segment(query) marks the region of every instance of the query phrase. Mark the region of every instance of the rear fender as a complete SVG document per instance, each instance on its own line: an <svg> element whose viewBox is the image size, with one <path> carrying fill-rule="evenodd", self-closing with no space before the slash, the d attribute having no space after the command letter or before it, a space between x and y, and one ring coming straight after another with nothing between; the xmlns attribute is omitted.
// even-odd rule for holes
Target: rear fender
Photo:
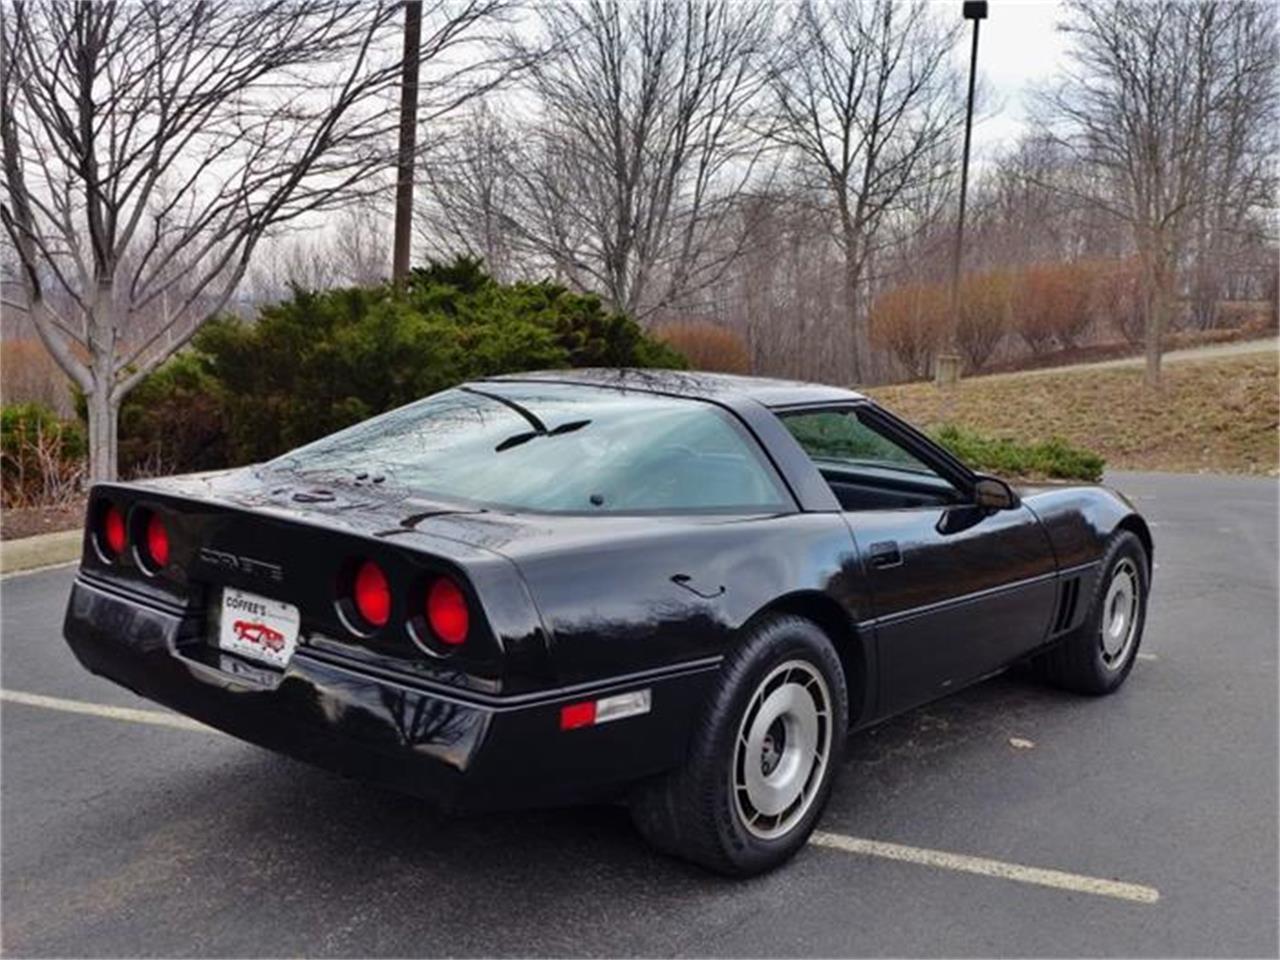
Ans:
<svg viewBox="0 0 1280 960"><path fill-rule="evenodd" d="M853 540L839 513L797 513L770 517L728 518L720 520L668 518L617 530L619 536L578 541L569 549L554 537L537 544L512 543L509 547L547 624L557 684L580 683L725 655L751 620L782 598L801 595L822 596L850 622L864 606L863 583Z"/></svg>

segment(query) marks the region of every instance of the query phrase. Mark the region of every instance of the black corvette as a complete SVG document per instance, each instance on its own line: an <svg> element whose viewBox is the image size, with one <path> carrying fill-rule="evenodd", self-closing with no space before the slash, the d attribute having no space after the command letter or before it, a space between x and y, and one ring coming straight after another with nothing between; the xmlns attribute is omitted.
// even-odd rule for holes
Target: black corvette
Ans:
<svg viewBox="0 0 1280 960"><path fill-rule="evenodd" d="M626 798L644 835L663 849L727 873L750 874L780 863L804 842L828 798L847 734L1025 660L1047 681L1089 695L1116 690L1131 669L1142 633L1153 552L1147 524L1119 494L1094 486L1013 487L972 471L936 444L857 393L824 386L706 374L579 370L478 380L377 417L263 464L219 473L93 487L81 565L66 614L65 635L83 665L147 697L253 743L429 798L448 810Z"/></svg>

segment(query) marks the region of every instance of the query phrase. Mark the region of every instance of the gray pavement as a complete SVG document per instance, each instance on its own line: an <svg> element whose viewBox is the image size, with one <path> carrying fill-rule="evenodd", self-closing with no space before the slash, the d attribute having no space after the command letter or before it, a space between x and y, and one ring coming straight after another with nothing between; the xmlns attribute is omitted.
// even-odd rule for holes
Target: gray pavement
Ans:
<svg viewBox="0 0 1280 960"><path fill-rule="evenodd" d="M1201 360L1260 354L1276 354L1280 349L1280 338L1270 337L1260 339L1212 344L1167 351L1162 356L1162 363ZM1141 367L1145 365L1145 356L1139 355L1108 360L1014 371L988 376L1030 376L1087 370Z"/></svg>
<svg viewBox="0 0 1280 960"><path fill-rule="evenodd" d="M618 807L446 819L430 814L416 801L327 774L216 734L141 724L6 701L0 707L0 824L3 951L7 955L662 955L825 956L938 955L1276 956L1277 936L1277 481L1229 477L1116 474L1110 481L1133 497L1154 524L1158 562L1143 659L1120 694L1095 701L1062 695L1015 676L1000 677L855 736L822 830L1147 885L1161 892L1156 904L1137 903L812 847L773 876L729 883L648 851ZM78 668L59 635L71 568L10 576L0 586L0 684L7 690L119 706L152 706Z"/></svg>

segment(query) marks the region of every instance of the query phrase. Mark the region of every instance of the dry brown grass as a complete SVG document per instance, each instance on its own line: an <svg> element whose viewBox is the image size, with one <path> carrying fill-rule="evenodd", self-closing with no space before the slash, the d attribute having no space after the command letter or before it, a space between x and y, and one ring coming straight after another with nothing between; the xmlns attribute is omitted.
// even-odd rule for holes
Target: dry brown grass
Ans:
<svg viewBox="0 0 1280 960"><path fill-rule="evenodd" d="M868 392L890 409L918 425L931 429L948 422L986 434L1032 443L1055 435L1105 457L1110 469L1280 474L1280 393L1276 355L1249 355L1169 363L1164 370L1164 384L1158 392L1146 389L1141 368L1086 370L1030 376L995 376L967 379L947 395L928 382L873 388Z"/></svg>

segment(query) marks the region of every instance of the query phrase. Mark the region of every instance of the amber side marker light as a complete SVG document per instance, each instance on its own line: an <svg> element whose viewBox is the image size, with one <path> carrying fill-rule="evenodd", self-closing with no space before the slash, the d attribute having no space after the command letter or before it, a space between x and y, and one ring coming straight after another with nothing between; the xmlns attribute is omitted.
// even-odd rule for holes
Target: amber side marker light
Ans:
<svg viewBox="0 0 1280 960"><path fill-rule="evenodd" d="M564 731L602 724L608 722L649 713L651 708L651 689L645 689L611 696L592 701L586 701L562 706L560 713L560 729Z"/></svg>

